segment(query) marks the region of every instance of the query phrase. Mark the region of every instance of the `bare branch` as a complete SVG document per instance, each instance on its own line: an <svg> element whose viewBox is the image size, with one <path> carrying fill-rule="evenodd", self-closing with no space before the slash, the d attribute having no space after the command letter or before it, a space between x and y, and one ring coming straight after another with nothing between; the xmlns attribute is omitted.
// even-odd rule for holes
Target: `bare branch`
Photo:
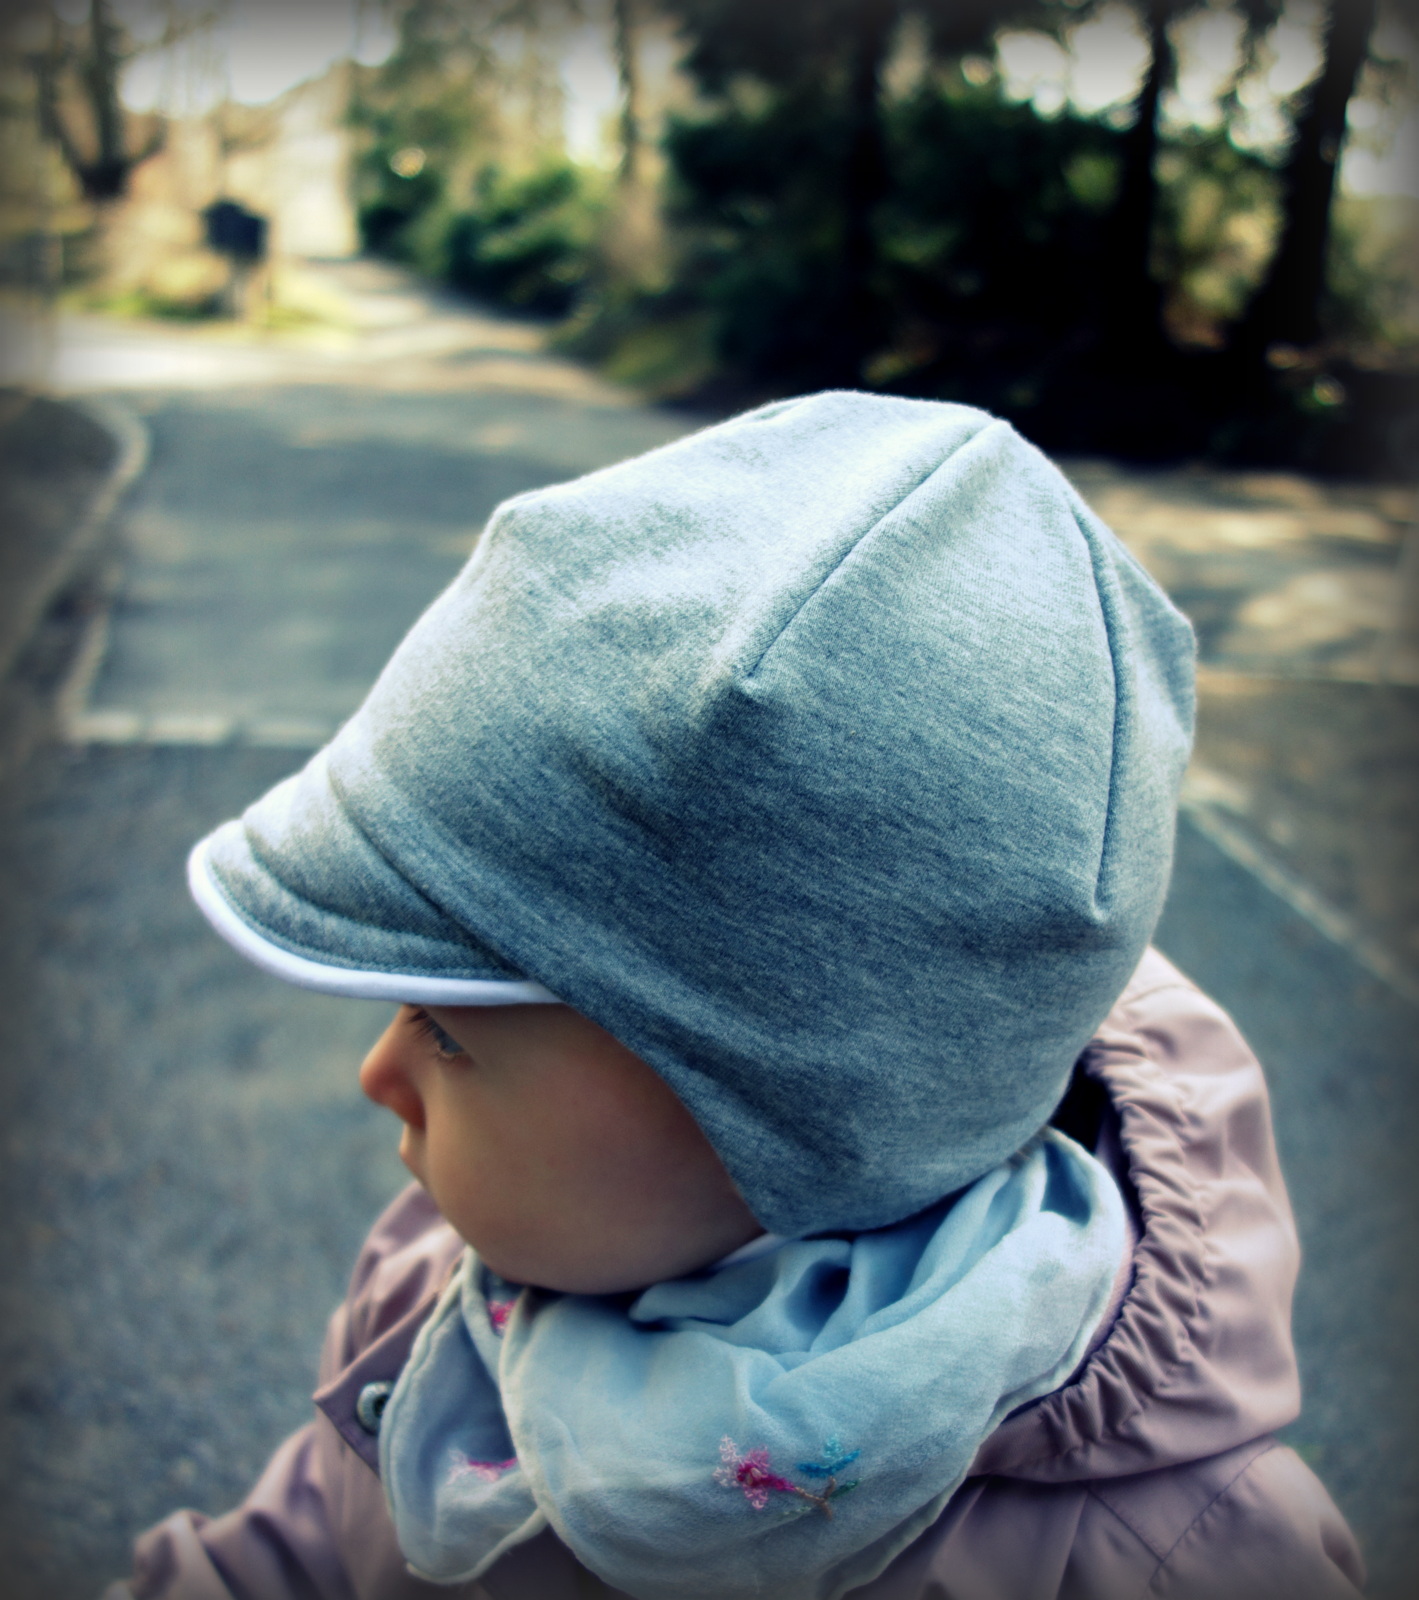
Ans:
<svg viewBox="0 0 1419 1600"><path fill-rule="evenodd" d="M37 111L41 135L56 144L67 166L81 182L85 159L62 114L59 101L59 77L68 55L56 41L49 50L31 57L30 62L37 83Z"/></svg>

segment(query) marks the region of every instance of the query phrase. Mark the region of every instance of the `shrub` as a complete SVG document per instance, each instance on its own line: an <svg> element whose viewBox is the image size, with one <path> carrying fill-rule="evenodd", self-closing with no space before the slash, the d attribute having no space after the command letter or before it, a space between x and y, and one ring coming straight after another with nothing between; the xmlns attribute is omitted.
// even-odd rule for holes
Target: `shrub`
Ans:
<svg viewBox="0 0 1419 1600"><path fill-rule="evenodd" d="M605 180L566 160L555 160L522 175L507 175L495 166L484 167L476 179L472 206L456 211L449 219L445 243L448 280L455 286L508 307L549 316L563 317L572 310L594 272L596 242L605 201Z"/></svg>

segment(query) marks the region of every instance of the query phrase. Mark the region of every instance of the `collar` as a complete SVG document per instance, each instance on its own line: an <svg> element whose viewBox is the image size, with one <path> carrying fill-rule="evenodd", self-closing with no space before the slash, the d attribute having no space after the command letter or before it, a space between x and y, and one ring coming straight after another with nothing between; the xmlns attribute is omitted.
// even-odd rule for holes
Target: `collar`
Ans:
<svg viewBox="0 0 1419 1600"><path fill-rule="evenodd" d="M369 1468L378 1475L378 1444L377 1415L371 1416L371 1402L380 1407L408 1361L413 1344L458 1267L463 1249L459 1240L456 1249L442 1271L432 1276L428 1286L406 1313L313 1396L314 1404L330 1421L342 1439Z"/></svg>

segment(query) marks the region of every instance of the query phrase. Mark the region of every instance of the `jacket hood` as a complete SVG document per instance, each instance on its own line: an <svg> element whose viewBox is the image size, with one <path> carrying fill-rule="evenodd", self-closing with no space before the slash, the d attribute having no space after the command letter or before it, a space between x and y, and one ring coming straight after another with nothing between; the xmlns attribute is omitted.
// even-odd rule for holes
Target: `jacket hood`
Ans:
<svg viewBox="0 0 1419 1600"><path fill-rule="evenodd" d="M971 1471L1045 1484L1118 1477L1197 1460L1255 1439L1293 1421L1300 1409L1299 1378L1290 1335L1291 1302L1299 1264L1299 1246L1276 1155L1261 1069L1227 1016L1155 952L1150 952L1085 1054L1086 1071L1105 1087L1116 1112L1142 1227L1131 1285L1108 1335L1069 1384L1006 1420L979 1450Z"/></svg>

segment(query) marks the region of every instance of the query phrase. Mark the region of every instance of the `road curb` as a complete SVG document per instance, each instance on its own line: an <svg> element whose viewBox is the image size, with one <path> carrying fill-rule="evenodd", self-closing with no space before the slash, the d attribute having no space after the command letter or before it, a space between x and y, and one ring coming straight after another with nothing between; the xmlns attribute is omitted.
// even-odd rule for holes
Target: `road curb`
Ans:
<svg viewBox="0 0 1419 1600"><path fill-rule="evenodd" d="M12 620L8 638L0 639L0 681L7 680L51 605L72 580L86 558L94 552L124 493L143 471L149 456L149 433L137 416L112 402L87 399L60 401L87 418L114 439L115 458L89 499L26 588Z"/></svg>

